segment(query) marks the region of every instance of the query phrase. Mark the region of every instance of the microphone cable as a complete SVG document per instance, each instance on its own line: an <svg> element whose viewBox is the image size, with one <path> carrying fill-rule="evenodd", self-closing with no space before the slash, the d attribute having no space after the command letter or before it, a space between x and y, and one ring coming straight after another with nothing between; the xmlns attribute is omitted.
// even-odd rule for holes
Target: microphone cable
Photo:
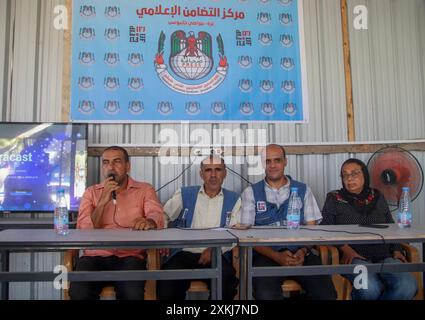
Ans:
<svg viewBox="0 0 425 320"><path fill-rule="evenodd" d="M114 206L113 221L117 226L124 229L134 230L138 230L140 229L135 229L133 225L133 227L126 226L122 226L121 224L119 224L116 218L117 209L117 205L115 204ZM157 228L153 229L149 229L149 231L156 231L165 230L165 228Z"/></svg>
<svg viewBox="0 0 425 320"><path fill-rule="evenodd" d="M247 179L240 174L230 168L226 166L226 169L230 171L232 173L236 175L246 182L251 186L254 183L252 183Z"/></svg>
<svg viewBox="0 0 425 320"><path fill-rule="evenodd" d="M380 234L371 232L356 232L340 230L335 230L315 229L311 229L307 227L300 227L300 229L312 231L319 231L331 233L344 233L358 235L374 235L379 237L382 239L383 245L386 245L386 242L384 236ZM218 228L220 227L202 228L197 228L183 227L177 226L176 229L192 231L202 231L213 230ZM379 273L382 273L385 262L384 258L380 264L380 268ZM253 229L270 230L274 229L275 230L278 228L259 228L251 227ZM234 228L231 227L223 227L222 229L230 230Z"/></svg>
<svg viewBox="0 0 425 320"><path fill-rule="evenodd" d="M320 231L330 233L343 233L357 235L372 235L380 237L383 245L387 245L386 241L384 236L378 233L370 232L359 232L340 230L330 230L322 229L314 228L316 229L311 229L307 227L300 227L299 229L311 231L316 231L314 232ZM259 228L258 226L251 226L250 229L267 230L271 230L282 229L289 230L285 227L276 227L278 226L270 227L263 227ZM379 273L382 273L385 262L383 258L380 268Z"/></svg>
<svg viewBox="0 0 425 320"><path fill-rule="evenodd" d="M357 232L341 230L335 230L315 229L311 229L307 227L300 227L300 229L312 231L319 231L331 233L344 233L356 235L372 235L380 237L382 241L382 244L385 245L387 244L384 236L378 233L370 232ZM385 259L382 259L382 260L379 273L382 273L385 262Z"/></svg>
<svg viewBox="0 0 425 320"><path fill-rule="evenodd" d="M116 225L122 228L127 229L131 229L133 228L123 226L120 224L118 222L116 218L117 208L116 202L114 202L114 206L113 221Z"/></svg>
<svg viewBox="0 0 425 320"><path fill-rule="evenodd" d="M184 173L185 172L193 165L196 160L196 156L195 159L184 169L183 169L181 173L173 179L163 185L156 190L154 191L157 192L158 192L167 186L181 177Z"/></svg>
<svg viewBox="0 0 425 320"><path fill-rule="evenodd" d="M196 160L196 157L179 175L174 178L158 188L155 192L158 192L181 177L184 173L185 172L193 165ZM236 175L246 182L250 185L252 185L252 184L249 180L245 178L241 175L235 171L230 168L226 165L226 170L227 170Z"/></svg>

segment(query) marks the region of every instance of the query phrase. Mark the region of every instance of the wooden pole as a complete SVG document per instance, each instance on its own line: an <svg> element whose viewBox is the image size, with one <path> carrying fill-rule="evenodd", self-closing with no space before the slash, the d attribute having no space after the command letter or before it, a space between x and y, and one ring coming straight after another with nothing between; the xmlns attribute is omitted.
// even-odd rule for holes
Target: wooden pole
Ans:
<svg viewBox="0 0 425 320"><path fill-rule="evenodd" d="M373 153L383 148L402 148L409 151L416 151L425 152L425 140L419 141L376 143L372 144L368 143L324 144L308 145L288 145L282 144L285 148L286 154L291 155L312 155L360 153ZM130 146L122 145L128 152L130 156L139 157L168 157L172 156L179 157L195 156L201 150L206 150L213 149L214 151L221 150L221 154L225 156L251 156L259 154L264 146L254 146L248 147L238 146L232 147L190 146L186 147L170 146L163 150L163 147L157 146ZM94 157L101 156L102 152L108 145L102 146L88 146L88 155Z"/></svg>
<svg viewBox="0 0 425 320"><path fill-rule="evenodd" d="M350 46L348 20L347 0L340 0L341 10L342 33L343 39L344 68L345 72L345 83L346 101L347 123L347 131L348 141L352 142L355 141L355 124L353 102L352 79L351 69Z"/></svg>
<svg viewBox="0 0 425 320"><path fill-rule="evenodd" d="M67 9L68 13L68 28L64 32L63 62L62 85L62 95L61 118L61 122L69 122L70 118L69 116L70 112L70 106L71 84L71 68L72 28L72 0L66 0L65 5Z"/></svg>

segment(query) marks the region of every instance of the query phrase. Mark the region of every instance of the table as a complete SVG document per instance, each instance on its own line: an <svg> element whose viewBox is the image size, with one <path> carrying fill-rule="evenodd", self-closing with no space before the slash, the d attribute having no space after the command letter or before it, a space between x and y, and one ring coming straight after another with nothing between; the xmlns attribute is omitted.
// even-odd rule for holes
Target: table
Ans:
<svg viewBox="0 0 425 320"><path fill-rule="evenodd" d="M53 229L53 218L0 218L0 230L13 229ZM72 229L76 227L76 221L70 221L68 226Z"/></svg>
<svg viewBox="0 0 425 320"><path fill-rule="evenodd" d="M53 229L53 217L47 218L15 218L5 217L0 214L0 230L13 229ZM0 253L1 259L1 263L0 270L5 271L9 270L9 261L10 252L7 250L2 250ZM4 283L1 287L0 295L1 299L6 299L9 294L9 288L8 283ZM69 228L76 228L76 221L69 221Z"/></svg>
<svg viewBox="0 0 425 320"><path fill-rule="evenodd" d="M401 229L391 223L387 229L378 229L361 227L356 225L350 225L304 226L297 230L289 230L279 227L256 227L246 230L229 230L238 239L240 250L240 290L242 299L252 299L252 277L273 276L314 275L340 273L340 274L353 273L354 265L339 265L287 267L253 267L252 262L252 248L256 246L287 245L339 245L347 243L357 244L374 243L383 243L383 238L385 243L418 242L422 243L423 256L422 261L424 261L424 254L425 230L421 228L409 228ZM382 271L387 272L396 272L425 271L425 262L415 264L384 264ZM381 264L365 264L369 272L377 272L381 270Z"/></svg>
<svg viewBox="0 0 425 320"><path fill-rule="evenodd" d="M145 270L137 271L113 271L91 272L87 271L69 272L68 281L119 281L155 279L156 280L179 279L211 279L211 295L213 299L222 299L221 248L237 244L237 239L227 231L222 229L212 230L193 230L169 229L142 231L132 230L110 230L106 229L84 230L71 230L67 236L56 235L51 229L8 229L0 232L0 250L15 251L55 251L71 249L109 249L114 248L127 249L142 248L146 249L153 248L207 247L213 247L213 259L211 268L201 269L158 270L152 271ZM53 281L58 275L52 272L9 272L2 270L0 274L0 282L21 281Z"/></svg>

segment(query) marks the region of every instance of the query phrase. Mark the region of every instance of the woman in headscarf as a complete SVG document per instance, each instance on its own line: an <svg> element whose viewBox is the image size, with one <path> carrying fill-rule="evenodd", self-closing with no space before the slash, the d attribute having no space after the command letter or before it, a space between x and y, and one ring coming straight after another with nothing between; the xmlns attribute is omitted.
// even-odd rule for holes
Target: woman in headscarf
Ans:
<svg viewBox="0 0 425 320"><path fill-rule="evenodd" d="M369 187L369 174L366 166L361 160L351 158L345 161L341 168L342 189L333 191L328 193L322 212L323 218L321 224L331 225L336 224L359 224L363 225L376 224L394 223L384 196L377 190ZM356 289L353 285L352 294L352 300L375 300L379 299L392 300L412 299L416 295L417 287L415 279L410 273L403 272L389 273L376 273L368 272L368 289ZM401 251L401 246L397 244L375 244L353 245L346 244L338 247L342 263L346 264L383 263L398 263L407 262ZM343 275L353 284L356 274Z"/></svg>

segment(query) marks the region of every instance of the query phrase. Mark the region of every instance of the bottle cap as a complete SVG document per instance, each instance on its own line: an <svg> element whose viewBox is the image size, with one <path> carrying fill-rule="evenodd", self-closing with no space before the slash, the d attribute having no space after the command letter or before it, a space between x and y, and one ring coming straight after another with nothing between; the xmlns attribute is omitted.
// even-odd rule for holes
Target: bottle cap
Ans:
<svg viewBox="0 0 425 320"><path fill-rule="evenodd" d="M402 187L402 191L409 191L410 188L408 187Z"/></svg>
<svg viewBox="0 0 425 320"><path fill-rule="evenodd" d="M298 189L297 187L291 187L290 191L291 189L291 192L296 191L297 193Z"/></svg>

